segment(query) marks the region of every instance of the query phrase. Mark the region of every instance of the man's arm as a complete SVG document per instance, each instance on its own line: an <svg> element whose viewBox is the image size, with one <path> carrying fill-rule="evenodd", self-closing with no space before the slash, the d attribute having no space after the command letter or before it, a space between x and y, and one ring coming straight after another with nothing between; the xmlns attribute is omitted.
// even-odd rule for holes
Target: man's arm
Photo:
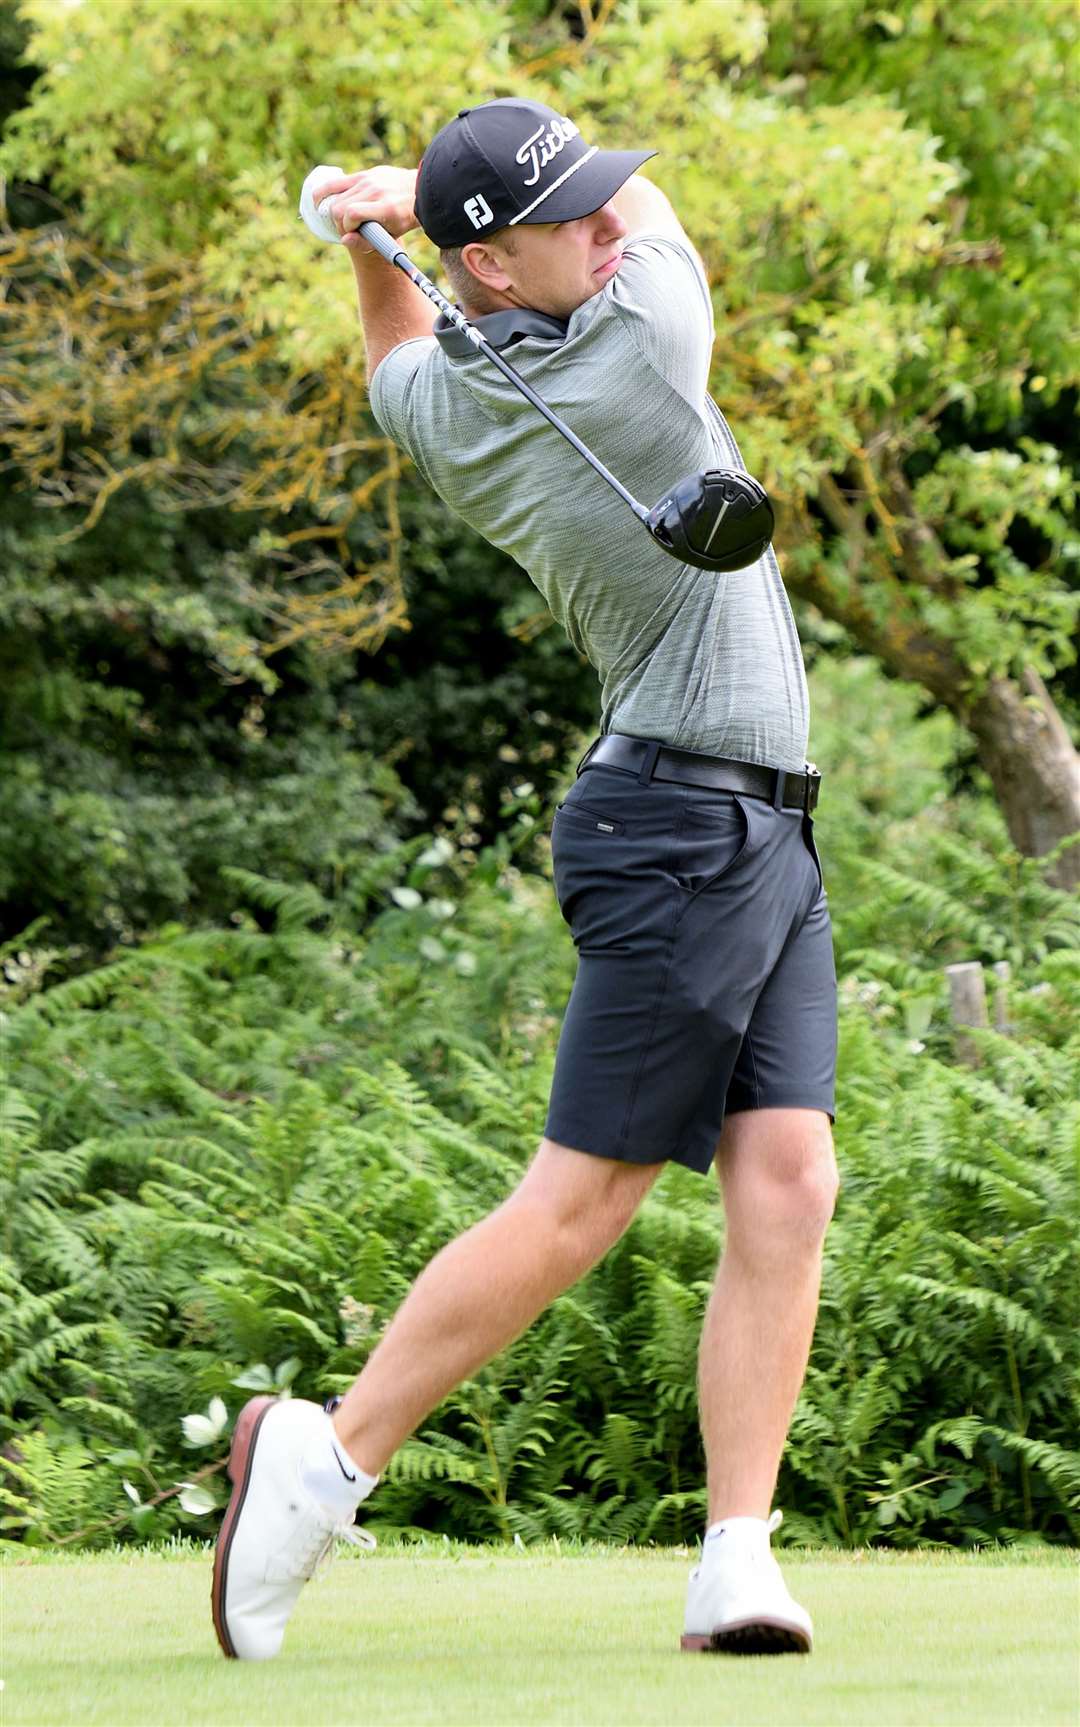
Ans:
<svg viewBox="0 0 1080 1727"><path fill-rule="evenodd" d="M630 248L626 264L608 285L613 305L643 357L692 408L703 413L714 333L714 318L707 276L703 264L665 194L637 173L615 195L611 202L629 229L625 244ZM635 255L634 241L642 242Z"/></svg>
<svg viewBox="0 0 1080 1727"><path fill-rule="evenodd" d="M611 201L620 216L627 224L630 238L639 233L657 234L677 240L692 251L694 249L666 195L639 173L635 173L615 194Z"/></svg>
<svg viewBox="0 0 1080 1727"><path fill-rule="evenodd" d="M414 206L416 171L383 166L331 181L319 201L330 200L329 211L341 234L354 269L366 351L368 382L382 359L400 342L431 335L436 313L430 301L398 270L373 250L357 231L363 222L376 220L397 239L418 227Z"/></svg>
<svg viewBox="0 0 1080 1727"><path fill-rule="evenodd" d="M368 248L364 253L350 247L358 294L360 316L365 340L368 384L382 359L398 344L417 337L431 336L436 314L434 307L399 270Z"/></svg>

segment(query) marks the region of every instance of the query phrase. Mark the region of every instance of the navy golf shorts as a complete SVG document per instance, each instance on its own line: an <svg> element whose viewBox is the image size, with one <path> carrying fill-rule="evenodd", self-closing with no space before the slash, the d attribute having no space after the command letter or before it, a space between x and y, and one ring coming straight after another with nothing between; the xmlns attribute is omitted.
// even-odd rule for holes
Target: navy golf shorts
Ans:
<svg viewBox="0 0 1080 1727"><path fill-rule="evenodd" d="M709 1171L726 1115L769 1107L811 1108L836 1116L837 991L831 924L811 815L751 795L663 781L641 784L633 772L603 764L587 764L555 814L551 837L554 886L560 909L580 958L559 1041L545 1135L561 1145L640 1165L669 1159L701 1173Z"/></svg>

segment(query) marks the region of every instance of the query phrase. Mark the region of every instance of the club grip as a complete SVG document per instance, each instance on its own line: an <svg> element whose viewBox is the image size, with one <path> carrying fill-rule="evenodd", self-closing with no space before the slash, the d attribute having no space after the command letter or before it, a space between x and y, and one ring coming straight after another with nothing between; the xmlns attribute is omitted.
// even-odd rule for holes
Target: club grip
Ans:
<svg viewBox="0 0 1080 1727"><path fill-rule="evenodd" d="M389 263L393 264L397 255L403 251L400 245L381 224L371 221L361 224L359 231L363 238Z"/></svg>

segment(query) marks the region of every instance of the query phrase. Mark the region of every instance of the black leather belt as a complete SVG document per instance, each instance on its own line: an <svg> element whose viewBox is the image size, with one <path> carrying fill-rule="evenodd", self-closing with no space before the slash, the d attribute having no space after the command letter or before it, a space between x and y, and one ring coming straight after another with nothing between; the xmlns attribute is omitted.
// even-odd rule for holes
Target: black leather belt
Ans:
<svg viewBox="0 0 1080 1727"><path fill-rule="evenodd" d="M623 734L609 733L595 740L577 766L578 776L590 765L608 765L636 775L642 785L652 780L697 785L716 790L729 790L768 800L776 808L796 808L810 814L817 806L821 777L814 763L807 762L804 774L733 759L714 757Z"/></svg>

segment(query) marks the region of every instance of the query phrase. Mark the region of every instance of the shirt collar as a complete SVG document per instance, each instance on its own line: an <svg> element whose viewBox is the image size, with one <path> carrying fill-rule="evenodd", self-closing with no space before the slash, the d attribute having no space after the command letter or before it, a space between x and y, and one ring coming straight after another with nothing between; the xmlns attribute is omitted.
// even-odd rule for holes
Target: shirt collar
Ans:
<svg viewBox="0 0 1080 1727"><path fill-rule="evenodd" d="M529 337L554 343L564 343L568 330L568 322L529 308L514 307L469 320L491 346L499 350ZM435 321L433 332L443 352L451 359L472 358L480 350L440 312Z"/></svg>

